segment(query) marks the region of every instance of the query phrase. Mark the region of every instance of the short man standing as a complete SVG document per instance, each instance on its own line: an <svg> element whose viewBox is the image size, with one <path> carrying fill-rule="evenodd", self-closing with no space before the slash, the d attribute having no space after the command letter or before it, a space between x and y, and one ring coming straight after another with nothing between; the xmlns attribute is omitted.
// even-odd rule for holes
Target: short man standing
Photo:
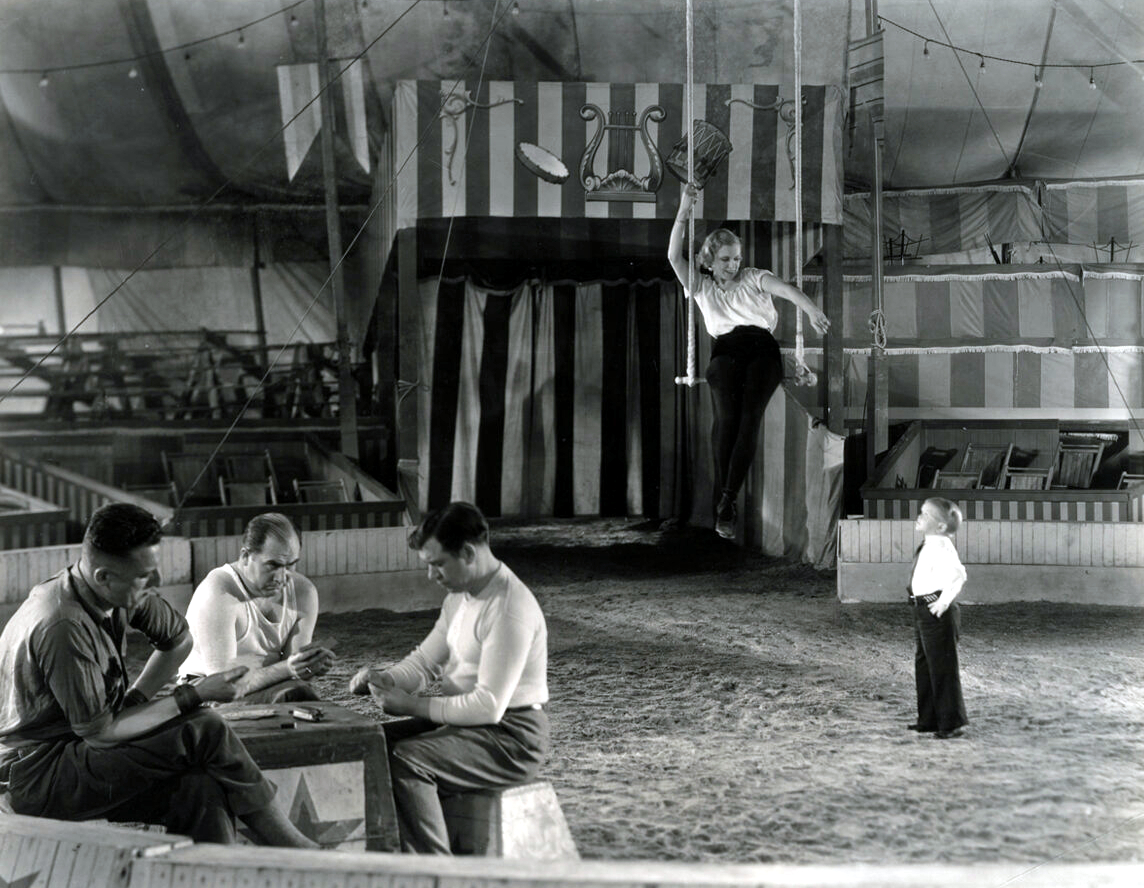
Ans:
<svg viewBox="0 0 1144 888"><path fill-rule="evenodd" d="M488 523L476 506L455 502L426 516L408 542L428 568L428 576L448 591L434 628L410 655L386 670L361 669L351 680L353 693L371 693L389 714L415 717L385 724L390 753L391 774L403 850L418 853L452 853L440 799L442 795L523 784L535 777L549 750L546 621L534 596L519 578L490 551ZM441 696L418 696L415 692L440 679Z"/></svg>
<svg viewBox="0 0 1144 888"><path fill-rule="evenodd" d="M211 675L194 687L180 685L171 696L151 699L174 675L193 645L185 620L163 599L146 591L159 583L160 526L151 514L132 504L112 503L95 510L87 526L80 560L33 589L0 634L0 790L15 813L69 820L104 818L114 821L158 823L198 841L228 843L236 840L234 817L239 817L262 843L284 846L316 848L274 803L274 790L231 729L213 710L200 708L204 701L231 701L244 668ZM135 682L128 687L125 635L128 625L144 634L154 649Z"/></svg>

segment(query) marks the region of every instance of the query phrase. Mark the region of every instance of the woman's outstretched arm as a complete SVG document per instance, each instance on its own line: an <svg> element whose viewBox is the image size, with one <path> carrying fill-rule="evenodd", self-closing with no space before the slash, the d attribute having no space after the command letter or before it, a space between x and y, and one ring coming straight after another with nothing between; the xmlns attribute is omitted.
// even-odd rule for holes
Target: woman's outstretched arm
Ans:
<svg viewBox="0 0 1144 888"><path fill-rule="evenodd" d="M800 289L772 274L768 274L765 280L766 289L773 295L791 302L806 313L811 323L819 333L824 334L828 332L830 327L830 321L824 312Z"/></svg>

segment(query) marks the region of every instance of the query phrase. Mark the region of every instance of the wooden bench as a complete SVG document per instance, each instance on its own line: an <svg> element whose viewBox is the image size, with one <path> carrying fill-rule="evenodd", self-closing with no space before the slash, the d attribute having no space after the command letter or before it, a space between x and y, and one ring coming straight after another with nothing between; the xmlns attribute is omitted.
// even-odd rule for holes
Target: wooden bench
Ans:
<svg viewBox="0 0 1144 888"><path fill-rule="evenodd" d="M443 798L443 807L454 853L495 857L535 859L578 859L579 855L552 785L544 780L497 790L468 792Z"/></svg>
<svg viewBox="0 0 1144 888"><path fill-rule="evenodd" d="M83 886L105 886L109 888L127 888L130 882L132 861L142 856L164 853L172 849L192 845L191 840L186 836L163 835L90 821L72 822L0 812L0 884L46 886L50 888L79 888Z"/></svg>

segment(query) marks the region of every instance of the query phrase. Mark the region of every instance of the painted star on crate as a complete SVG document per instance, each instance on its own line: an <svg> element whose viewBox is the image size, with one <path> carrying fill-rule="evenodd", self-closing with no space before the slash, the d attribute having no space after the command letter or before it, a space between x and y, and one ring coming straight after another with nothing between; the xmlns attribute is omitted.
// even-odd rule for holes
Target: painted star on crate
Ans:
<svg viewBox="0 0 1144 888"><path fill-rule="evenodd" d="M364 823L364 817L339 819L325 821L318 818L315 804L307 783L306 776L304 772L299 777L293 798L290 802L287 812L289 818L303 834L325 847L333 847L341 844L354 835ZM237 824L239 834L250 844L259 844L258 837L241 822ZM281 787L278 802L284 803ZM357 838L364 838L365 834L363 829Z"/></svg>
<svg viewBox="0 0 1144 888"><path fill-rule="evenodd" d="M32 873L9 881L0 876L0 888L29 888L33 885L40 875L40 871L36 871Z"/></svg>
<svg viewBox="0 0 1144 888"><path fill-rule="evenodd" d="M325 821L317 819L317 812L306 779L306 774L301 774L296 791L288 812L291 821L306 835L326 847L338 845L350 838L364 822L364 817Z"/></svg>

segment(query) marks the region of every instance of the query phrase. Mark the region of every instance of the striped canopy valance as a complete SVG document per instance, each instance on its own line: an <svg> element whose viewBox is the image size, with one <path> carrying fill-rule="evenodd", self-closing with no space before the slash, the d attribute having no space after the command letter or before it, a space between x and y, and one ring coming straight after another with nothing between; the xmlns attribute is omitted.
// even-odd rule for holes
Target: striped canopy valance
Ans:
<svg viewBox="0 0 1144 888"><path fill-rule="evenodd" d="M656 161L645 146L645 131L661 162L669 158L684 129L685 88L682 84L627 83L399 81L394 96L394 116L398 227L409 227L419 219L459 216L673 218L678 205L680 182L664 168L657 175ZM793 152L792 85L700 84L694 88L694 117L712 124L728 136L732 149L705 185L697 212L702 218L719 220L794 221L796 217ZM841 89L832 85L804 85L802 120L802 217L807 222L842 223ZM520 142L537 145L562 162L570 176L557 185L533 173L517 159L516 148ZM638 199L600 199L601 192L586 188L580 167L600 127L606 127L585 174L605 179L616 173L619 186L628 177Z"/></svg>

